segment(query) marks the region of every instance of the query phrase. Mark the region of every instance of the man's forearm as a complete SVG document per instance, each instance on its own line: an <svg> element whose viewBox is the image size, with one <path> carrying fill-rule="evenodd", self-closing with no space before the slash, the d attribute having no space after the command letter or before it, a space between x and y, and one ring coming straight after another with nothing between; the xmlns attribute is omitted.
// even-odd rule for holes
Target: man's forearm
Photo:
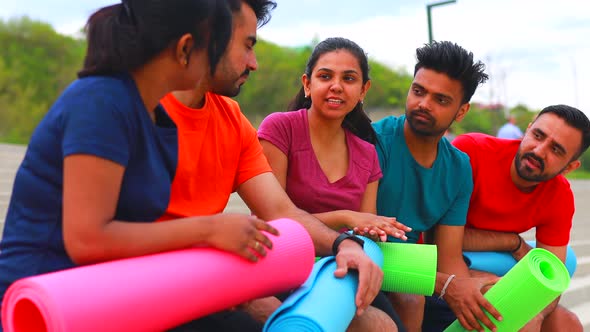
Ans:
<svg viewBox="0 0 590 332"><path fill-rule="evenodd" d="M465 230L463 240L463 251L513 251L519 246L521 239L519 235L515 233L483 230L475 229L466 227Z"/></svg>
<svg viewBox="0 0 590 332"><path fill-rule="evenodd" d="M332 245L334 241L338 236L338 232L331 229L318 219L303 210L297 209L290 211L287 215L283 216L297 221L303 225L311 236L314 244L316 255L321 256L332 255Z"/></svg>
<svg viewBox="0 0 590 332"><path fill-rule="evenodd" d="M254 177L240 185L238 189L239 194L254 214L265 220L271 220L281 218L290 218L297 221L303 225L312 237L315 249L317 255L331 255L331 247L338 234L312 215L302 210L297 208L289 198L286 193L272 173L268 172Z"/></svg>

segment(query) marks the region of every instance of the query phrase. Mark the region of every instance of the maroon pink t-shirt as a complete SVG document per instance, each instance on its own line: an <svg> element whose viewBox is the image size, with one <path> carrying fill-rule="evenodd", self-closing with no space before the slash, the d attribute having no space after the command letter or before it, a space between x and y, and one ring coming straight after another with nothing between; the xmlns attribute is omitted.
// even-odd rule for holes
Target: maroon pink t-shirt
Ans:
<svg viewBox="0 0 590 332"><path fill-rule="evenodd" d="M269 141L284 153L288 159L288 166L286 184L286 191L289 196L296 206L310 213L319 213L345 209L359 211L362 198L368 184L380 179L382 175L375 146L363 140L346 130L346 141L349 153L349 165L347 173L344 177L331 184L321 168L311 144L307 113L306 108L297 111L273 113L264 119L258 130L259 139Z"/></svg>

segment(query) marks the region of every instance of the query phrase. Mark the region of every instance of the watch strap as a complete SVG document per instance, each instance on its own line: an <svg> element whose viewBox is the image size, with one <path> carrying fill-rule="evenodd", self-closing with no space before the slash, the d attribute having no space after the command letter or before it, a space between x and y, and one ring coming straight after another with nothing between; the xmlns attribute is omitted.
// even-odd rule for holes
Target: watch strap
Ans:
<svg viewBox="0 0 590 332"><path fill-rule="evenodd" d="M338 252L338 249L343 240L351 240L355 242L361 246L361 248L364 248L364 241L360 238L354 235L347 233L341 233L334 241L332 247L332 251L334 256L336 256Z"/></svg>

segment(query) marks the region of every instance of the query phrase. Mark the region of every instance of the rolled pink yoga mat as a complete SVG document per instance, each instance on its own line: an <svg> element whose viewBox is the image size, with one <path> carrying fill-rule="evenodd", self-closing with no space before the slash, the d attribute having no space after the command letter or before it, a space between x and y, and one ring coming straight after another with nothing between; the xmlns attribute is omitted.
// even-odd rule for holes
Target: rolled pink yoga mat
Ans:
<svg viewBox="0 0 590 332"><path fill-rule="evenodd" d="M314 262L314 248L310 236L300 224L287 218L270 222L281 233L278 237L268 234L273 243L273 249L268 251L268 255L255 264L236 255L210 248L196 248L96 264L22 279L14 283L7 291L2 307L2 324L6 332L37 331L163 331L200 317L228 308L253 299L268 296L299 287L311 272Z"/></svg>

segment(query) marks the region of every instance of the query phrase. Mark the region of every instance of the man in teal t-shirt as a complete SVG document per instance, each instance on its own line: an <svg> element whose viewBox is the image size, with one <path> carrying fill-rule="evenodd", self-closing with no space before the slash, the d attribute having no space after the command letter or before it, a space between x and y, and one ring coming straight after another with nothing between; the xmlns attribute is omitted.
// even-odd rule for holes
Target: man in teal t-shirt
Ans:
<svg viewBox="0 0 590 332"><path fill-rule="evenodd" d="M468 156L453 146L445 139L440 139L436 144L436 158L430 167L422 165L413 157L404 137L404 129L406 122L406 115L398 117L391 116L375 123L374 127L379 138L379 143L377 147L381 168L385 171L378 190L377 207L379 215L393 216L412 227L412 232L406 234L408 238L407 242L416 243L419 239L420 233L428 231L437 225L462 226L466 223L466 217L473 185L472 179L465 175L471 174L471 168ZM387 241L402 241L390 236Z"/></svg>
<svg viewBox="0 0 590 332"><path fill-rule="evenodd" d="M460 121L469 110L469 102L478 85L485 82L488 77L481 62L474 62L472 53L451 42L434 42L416 50L417 63L414 72L414 79L408 92L405 115L398 117L388 117L374 124L378 140L377 149L383 176L379 186L377 198L377 211L379 215L394 217L414 230L408 235L408 242L417 242L421 232L429 232L428 240L437 245L438 262L435 289L437 297L446 301L466 330L483 330L478 320L492 330L495 326L484 313L482 307L497 319L501 316L482 295L480 289L485 284L494 282L493 279L470 278L468 269L462 257L463 234L470 197L473 187L469 157L451 145L443 136L454 121ZM418 331L422 329L424 298L413 295L391 293L389 297L409 331Z"/></svg>

